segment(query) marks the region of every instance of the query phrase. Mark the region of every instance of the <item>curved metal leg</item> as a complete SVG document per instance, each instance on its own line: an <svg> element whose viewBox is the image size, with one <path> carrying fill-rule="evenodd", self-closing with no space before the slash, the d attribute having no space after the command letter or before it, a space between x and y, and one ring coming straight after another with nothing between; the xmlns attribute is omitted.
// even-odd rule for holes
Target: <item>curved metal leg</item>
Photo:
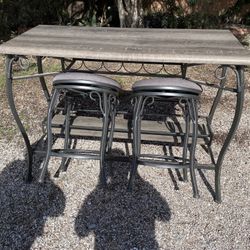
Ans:
<svg viewBox="0 0 250 250"><path fill-rule="evenodd" d="M29 183L32 179L32 167L33 155L33 151L28 136L24 127L21 121L17 111L15 105L13 94L13 85L12 70L13 62L18 58L15 58L7 54L6 59L6 88L8 101L11 111L24 140L27 150L28 165L27 180Z"/></svg>
<svg viewBox="0 0 250 250"><path fill-rule="evenodd" d="M235 71L236 75L237 87L237 92L236 96L237 100L236 105L233 121L231 127L223 145L218 157L215 170L215 201L219 203L221 202L221 187L220 183L221 173L221 167L225 156L226 150L227 150L232 139L238 127L240 120L242 112L244 99L244 67L242 66L237 66Z"/></svg>
<svg viewBox="0 0 250 250"><path fill-rule="evenodd" d="M47 103L50 103L51 98L46 84L44 76L40 76L39 78L42 89L43 89L44 95L47 101ZM43 73L42 61L42 57L39 57L38 55L37 59L37 63L38 73Z"/></svg>
<svg viewBox="0 0 250 250"><path fill-rule="evenodd" d="M112 148L113 137L114 133L115 125L116 106L116 97L111 96L108 98L115 98L113 102L111 100L110 106L111 104L110 109L110 121L111 125L110 128L110 132L107 145L107 152L110 153Z"/></svg>
<svg viewBox="0 0 250 250"><path fill-rule="evenodd" d="M184 78L185 80L187 73L187 64L181 64L181 72L182 78Z"/></svg>
<svg viewBox="0 0 250 250"><path fill-rule="evenodd" d="M65 135L64 144L64 148L66 151L69 147L69 143L70 127L70 114L72 103L72 101L67 99L69 98L67 96L66 98L66 109L65 126ZM66 170L66 164L69 159L70 158L64 157L63 156L61 164L59 169L63 171L64 173Z"/></svg>
<svg viewBox="0 0 250 250"><path fill-rule="evenodd" d="M138 165L137 160L138 162L139 147L140 141L139 143L140 138L139 134L140 130L139 126L140 122L139 123L140 116L142 105L143 96L140 96L136 98L134 110L133 119L133 146L132 144L133 156L132 164L131 168L129 181L128 186L128 191L132 191L132 188L134 180L137 170Z"/></svg>
<svg viewBox="0 0 250 250"><path fill-rule="evenodd" d="M198 186L197 185L195 173L195 153L197 141L198 120L197 108L197 104L196 100L192 99L190 101L189 110L191 118L193 125L192 134L192 142L190 150L190 173L193 191L193 194L194 198L199 198Z"/></svg>
<svg viewBox="0 0 250 250"><path fill-rule="evenodd" d="M220 78L219 77L220 81L220 87L217 92L216 96L214 100L210 111L208 117L208 121L209 125L211 125L215 112L221 98L223 91L223 87L224 87L226 83L226 80L227 68L228 70L227 66L223 66L222 68L222 72Z"/></svg>
<svg viewBox="0 0 250 250"><path fill-rule="evenodd" d="M49 161L51 154L52 144L53 140L52 135L52 126L51 128L53 113L54 109L58 95L58 91L55 89L52 95L52 97L50 105L48 110L47 121L47 148L46 157L39 177L38 182L43 183L44 181L45 175L47 171Z"/></svg>
<svg viewBox="0 0 250 250"><path fill-rule="evenodd" d="M188 111L188 107L186 103L185 108L185 135L184 139L183 154L183 164L186 164L187 154L189 140L190 124L190 116ZM187 168L184 168L183 171L183 179L186 183L188 181L187 170Z"/></svg>
<svg viewBox="0 0 250 250"><path fill-rule="evenodd" d="M107 142L108 128L109 120L110 104L108 99L107 93L103 93L103 112L104 110L103 117L103 126L101 142L100 149L100 172L101 184L105 187L107 183L106 182L105 162L105 158L106 152Z"/></svg>

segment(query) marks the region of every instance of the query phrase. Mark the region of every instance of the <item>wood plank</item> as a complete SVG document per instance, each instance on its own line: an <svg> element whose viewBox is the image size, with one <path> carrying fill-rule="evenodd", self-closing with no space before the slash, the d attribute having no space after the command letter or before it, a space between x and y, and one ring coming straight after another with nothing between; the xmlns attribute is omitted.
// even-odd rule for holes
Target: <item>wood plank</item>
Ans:
<svg viewBox="0 0 250 250"><path fill-rule="evenodd" d="M185 131L185 125L183 121L177 124L172 121L162 122L143 120L142 123L142 127L141 131L142 135L142 140L149 141L168 142L166 143L178 144L182 142L182 138L184 138L180 136L183 135ZM74 119L70 133L73 136L98 137L101 137L102 120L101 118L93 117L79 116ZM116 120L115 127L114 139L123 139L130 140L133 138L131 129L129 127L129 121L125 119L121 116L117 116ZM209 133L205 124L200 124L199 127L205 129L200 129L198 134L199 138L198 143L201 144L206 143L202 137L207 137ZM63 125L65 121L65 117L62 115L55 115L52 122L53 126ZM64 133L63 129L54 127L52 130L54 134L59 134ZM84 129L78 127L80 126L84 127ZM192 130L192 126L191 125L190 134ZM190 137L189 143L191 143L191 139ZM153 134L157 132L159 134ZM173 135L177 133L178 135Z"/></svg>
<svg viewBox="0 0 250 250"><path fill-rule="evenodd" d="M102 36L95 35L97 36L84 37L79 39L84 39L84 46L87 48L94 48L98 49L102 48L107 50L113 46L117 49L128 48L134 46L138 43L143 50L149 48L153 51L157 52L161 52L161 49L182 49L186 48L207 49L216 49L220 48L225 51L227 50L231 51L234 49L240 49L238 45L234 41L230 40L226 41L222 40L216 41L216 43L208 43L208 41L198 40L194 40L180 39L176 40L171 38L167 40L167 44L164 38L160 39L159 37L156 48L151 46L155 39L147 39L146 41L141 39L130 39L110 38L103 40ZM80 46L83 48L83 45L78 41L76 39L72 40L72 37L61 37L31 36L19 36L18 43L24 46L45 46L43 45L53 46L55 45L59 47L64 46L69 46L73 47ZM100 47L100 40L102 40L102 43Z"/></svg>
<svg viewBox="0 0 250 250"><path fill-rule="evenodd" d="M128 29L113 28L79 27L40 25L5 43L0 46L0 53L5 54L13 54L43 56L60 57L65 57L95 60L108 60L137 62L180 63L200 63L223 64L250 65L250 51L246 50L233 35L229 30L205 30L171 29Z"/></svg>

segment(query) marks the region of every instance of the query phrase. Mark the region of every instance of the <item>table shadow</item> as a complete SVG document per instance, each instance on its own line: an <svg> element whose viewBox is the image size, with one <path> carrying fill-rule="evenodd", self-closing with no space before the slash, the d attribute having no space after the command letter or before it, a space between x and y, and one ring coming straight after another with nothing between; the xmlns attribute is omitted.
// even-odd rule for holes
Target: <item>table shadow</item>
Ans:
<svg viewBox="0 0 250 250"><path fill-rule="evenodd" d="M156 239L155 230L155 226L156 220L167 222L171 217L171 212L167 202L155 188L148 182L138 175L136 175L134 189L132 193L127 191L128 175L130 168L130 163L113 162L112 166L108 174L108 181L109 179L108 189L104 190L100 188L100 184L90 193L84 201L75 221L75 231L79 237L86 237L93 232L95 239L94 249L160 249Z"/></svg>
<svg viewBox="0 0 250 250"><path fill-rule="evenodd" d="M52 182L48 175L46 178L46 184L38 184L35 180L31 183L26 183L23 178L23 174L26 170L27 166L26 156L24 160L16 160L10 163L4 168L0 174L0 249L30 249L36 238L43 235L44 227L46 220L50 217L57 217L63 213L65 206L65 197L61 189ZM35 157L33 166L34 170L34 179L37 179L38 168L42 160L43 159Z"/></svg>

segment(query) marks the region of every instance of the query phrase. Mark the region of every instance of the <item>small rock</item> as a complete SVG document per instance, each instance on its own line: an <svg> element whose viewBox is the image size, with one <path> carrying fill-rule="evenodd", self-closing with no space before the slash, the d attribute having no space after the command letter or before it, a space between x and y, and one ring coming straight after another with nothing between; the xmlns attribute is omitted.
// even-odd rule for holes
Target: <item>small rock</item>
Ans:
<svg viewBox="0 0 250 250"><path fill-rule="evenodd" d="M91 224L89 225L88 226L89 231L90 230L94 230L96 228L96 224Z"/></svg>

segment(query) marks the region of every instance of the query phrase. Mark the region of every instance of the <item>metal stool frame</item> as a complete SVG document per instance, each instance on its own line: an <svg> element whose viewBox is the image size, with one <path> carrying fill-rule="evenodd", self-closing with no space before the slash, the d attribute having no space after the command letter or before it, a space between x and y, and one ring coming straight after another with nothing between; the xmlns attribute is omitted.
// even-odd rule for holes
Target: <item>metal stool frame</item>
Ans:
<svg viewBox="0 0 250 250"><path fill-rule="evenodd" d="M128 186L128 190L132 191L133 182L137 171L138 165L148 165L156 167L167 168L174 168L183 169L183 174L184 180L187 180L187 169L189 166L194 198L199 198L199 194L196 180L195 171L195 152L197 141L198 119L197 105L197 101L199 98L199 94L186 93L171 91L165 91L154 90L152 85L152 89L147 91L138 91L134 90L134 96L135 104L134 102L133 121L133 157L131 169ZM166 162L155 160L143 160L142 157L151 158L155 157L160 158L167 159L167 157L161 157L153 155L145 154L141 155L141 123L143 112L148 100L151 99L151 101L148 105L152 104L156 98L173 98L181 100L184 105L185 111L185 119L186 125L185 130L185 134L183 142L183 148L182 165L178 162ZM189 136L190 124L190 120L192 123L192 142L190 148L190 158L191 159L187 160L187 155Z"/></svg>
<svg viewBox="0 0 250 250"><path fill-rule="evenodd" d="M67 80L71 84L63 83L57 84L53 86L51 101L48 109L47 122L47 148L46 157L38 180L40 183L44 182L45 174L46 174L50 157L52 156L63 157L62 162L60 168L64 170L66 160L70 158L91 159L100 160L100 169L101 173L100 176L102 185L106 187L105 160L106 156L111 150L113 136L115 123L116 106L117 102L118 89L112 86L111 85L109 89L107 86L105 87L100 83L95 82L92 86L88 84L89 85L84 85L84 80L71 83L71 81ZM95 151L88 150L83 152L75 149L69 149L70 123L70 114L72 103L72 98L69 93L77 93L81 95L88 95L91 99L96 101L98 99L100 110L102 114L103 118L103 125L100 148L99 154ZM59 95L62 91L66 92L66 114L64 150L52 150L53 135L52 132L52 123L53 113L54 113Z"/></svg>

